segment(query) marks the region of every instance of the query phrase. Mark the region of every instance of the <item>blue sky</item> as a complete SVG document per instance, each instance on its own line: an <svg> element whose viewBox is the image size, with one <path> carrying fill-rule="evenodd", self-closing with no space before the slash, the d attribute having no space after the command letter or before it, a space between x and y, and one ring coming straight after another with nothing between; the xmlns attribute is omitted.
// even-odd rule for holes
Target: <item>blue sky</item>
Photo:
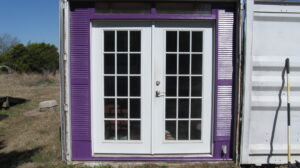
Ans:
<svg viewBox="0 0 300 168"><path fill-rule="evenodd" d="M35 42L44 42L54 44L58 47L59 45L59 23L58 18L59 14L58 3L59 0L0 0L0 34L7 33L18 38L22 43L27 44L28 41Z"/></svg>

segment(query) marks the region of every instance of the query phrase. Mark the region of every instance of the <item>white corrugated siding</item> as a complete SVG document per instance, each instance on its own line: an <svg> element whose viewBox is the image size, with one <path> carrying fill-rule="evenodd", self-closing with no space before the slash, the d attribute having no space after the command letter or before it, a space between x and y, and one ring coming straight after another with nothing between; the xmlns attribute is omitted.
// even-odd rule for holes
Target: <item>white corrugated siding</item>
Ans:
<svg viewBox="0 0 300 168"><path fill-rule="evenodd" d="M286 5L272 4L255 4L247 9L254 11L247 17L247 38L252 39L247 41L246 67L246 73L245 94L245 101L242 138L242 145L241 162L244 164L267 164L269 155L271 150L271 141L272 133L274 130L273 149L273 154L270 158L270 163L282 164L287 163L287 124L286 101L286 88L284 88L282 95L282 103L279 111L275 129L273 129L276 111L279 105L279 99L278 95L282 82L281 76L284 64L286 58L290 58L291 66L291 72L290 79L292 88L291 98L292 114L291 112L292 121L292 151L294 155L293 160L300 158L300 4L291 6L291 13L289 13L289 9ZM299 13L294 13L296 9Z"/></svg>

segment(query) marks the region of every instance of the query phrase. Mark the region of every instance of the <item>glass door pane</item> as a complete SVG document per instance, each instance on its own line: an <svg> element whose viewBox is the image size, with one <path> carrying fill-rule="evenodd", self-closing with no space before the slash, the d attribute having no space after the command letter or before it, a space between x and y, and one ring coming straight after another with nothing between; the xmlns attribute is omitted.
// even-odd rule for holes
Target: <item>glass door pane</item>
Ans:
<svg viewBox="0 0 300 168"><path fill-rule="evenodd" d="M123 30L115 30L113 31L109 30L104 32L104 103L104 134L105 140L125 141L136 140L141 140L141 89L141 66L141 31Z"/></svg>
<svg viewBox="0 0 300 168"><path fill-rule="evenodd" d="M166 60L165 64L166 70L165 81L166 79L165 91L166 89L165 106L165 140L169 141L192 140L201 140L201 133L202 129L201 125L202 107L201 109L202 99L202 52L203 36L201 31L166 31L166 49L165 54Z"/></svg>

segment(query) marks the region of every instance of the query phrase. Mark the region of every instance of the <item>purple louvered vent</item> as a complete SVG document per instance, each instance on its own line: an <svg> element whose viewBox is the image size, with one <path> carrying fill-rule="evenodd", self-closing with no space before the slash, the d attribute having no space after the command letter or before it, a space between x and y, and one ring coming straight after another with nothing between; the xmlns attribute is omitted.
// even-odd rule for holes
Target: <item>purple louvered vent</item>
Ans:
<svg viewBox="0 0 300 168"><path fill-rule="evenodd" d="M71 99L72 135L72 139L74 145L74 141L91 141L90 117L90 89L89 54L89 17L87 9L78 9L71 12L70 33L71 39L70 43L71 43Z"/></svg>
<svg viewBox="0 0 300 168"><path fill-rule="evenodd" d="M90 105L89 98L89 86L87 85L77 85L73 84L71 89L72 97L72 128L73 130L72 135L72 139L75 140L90 140L90 125L89 120L90 122L90 118L89 103Z"/></svg>
<svg viewBox="0 0 300 168"><path fill-rule="evenodd" d="M71 23L70 27L71 41L71 79L72 83L83 84L88 84L89 82L89 28L89 20L88 11L89 10L86 9L82 10L77 10L71 13Z"/></svg>

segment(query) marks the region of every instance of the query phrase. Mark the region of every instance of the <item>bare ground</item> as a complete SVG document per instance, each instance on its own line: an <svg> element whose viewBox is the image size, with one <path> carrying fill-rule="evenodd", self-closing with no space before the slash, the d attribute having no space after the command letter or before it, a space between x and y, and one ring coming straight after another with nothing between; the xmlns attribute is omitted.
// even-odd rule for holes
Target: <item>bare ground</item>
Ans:
<svg viewBox="0 0 300 168"><path fill-rule="evenodd" d="M83 168L87 167L80 164L76 165L68 165L61 161L60 144L60 137L59 133L60 125L59 110L50 110L35 116L25 116L24 113L34 111L38 106L39 102L54 99L59 102L59 75L53 76L30 74L31 75L23 74L0 74L0 96L10 96L28 99L29 101L23 104L17 105L6 110L0 110L0 168L57 168ZM138 168L190 168L234 168L238 167L232 162L212 163L176 163L172 162L166 163L146 163L139 164L127 162L116 164L114 164L114 167L125 168L129 168L133 167ZM101 166L95 166L99 168L107 168L112 167L108 162L107 165Z"/></svg>

